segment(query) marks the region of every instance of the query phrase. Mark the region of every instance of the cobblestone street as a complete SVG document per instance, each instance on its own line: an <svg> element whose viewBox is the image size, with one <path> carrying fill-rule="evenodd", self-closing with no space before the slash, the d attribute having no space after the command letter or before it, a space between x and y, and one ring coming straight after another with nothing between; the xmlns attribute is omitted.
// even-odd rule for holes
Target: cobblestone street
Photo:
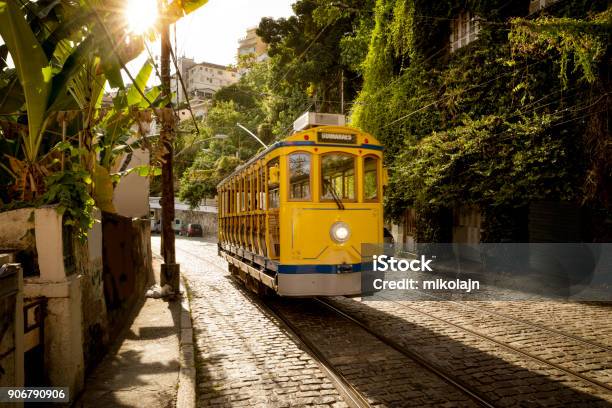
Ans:
<svg viewBox="0 0 612 408"><path fill-rule="evenodd" d="M347 406L330 381L311 357L301 349L281 330L276 322L270 320L246 294L235 287L229 276L210 266L202 256L216 256L216 243L182 239L177 239L177 259L181 264L181 271L187 279L191 296L191 304L196 350L198 406L242 406L279 407L298 406L343 407ZM159 251L159 237L153 237L153 252Z"/></svg>
<svg viewBox="0 0 612 408"><path fill-rule="evenodd" d="M326 362L371 406L474 406L479 403L491 406L612 406L612 359L609 336L612 331L608 308L600 305L547 302L400 302L389 300L330 298L330 305L361 323L362 327L312 299L273 299L263 302L242 288L231 278L224 261L217 257L215 240L177 238L177 258L189 288L196 349L198 406L317 406L342 407L354 405L326 370ZM268 305L316 348L325 363L300 345L268 309ZM153 252L159 253L159 236L152 239ZM420 355L419 359L412 359L410 353ZM423 365L420 358L428 361L428 365Z"/></svg>

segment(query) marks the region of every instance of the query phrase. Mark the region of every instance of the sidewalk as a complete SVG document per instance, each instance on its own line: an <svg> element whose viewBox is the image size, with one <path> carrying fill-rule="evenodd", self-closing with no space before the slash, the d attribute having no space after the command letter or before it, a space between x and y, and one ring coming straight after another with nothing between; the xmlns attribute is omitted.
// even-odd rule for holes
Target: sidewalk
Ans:
<svg viewBox="0 0 612 408"><path fill-rule="evenodd" d="M85 388L74 407L132 407L165 408L174 407L179 386L180 359L179 355L180 341L181 301L167 302L160 299L146 299L132 317L131 327L124 329L107 355L90 376L86 379ZM159 280L160 261L154 257L153 264L156 280Z"/></svg>

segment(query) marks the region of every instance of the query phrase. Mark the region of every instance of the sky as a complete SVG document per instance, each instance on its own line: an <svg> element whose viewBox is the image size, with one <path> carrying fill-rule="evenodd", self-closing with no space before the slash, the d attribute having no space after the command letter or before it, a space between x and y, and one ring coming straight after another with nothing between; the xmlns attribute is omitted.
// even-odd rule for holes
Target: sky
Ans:
<svg viewBox="0 0 612 408"><path fill-rule="evenodd" d="M247 28L257 26L262 17L271 17L276 18L287 17L293 14L291 5L295 0L209 0L207 4L180 20L176 26L178 55L193 58L198 62L208 62L225 65L236 63L238 40L246 35ZM126 65L134 77L148 56L146 52ZM158 41L151 46L151 50L154 55L158 55L160 46ZM158 79L153 75L148 85L159 83ZM124 79L126 83L131 82L124 72ZM9 65L13 64L9 54Z"/></svg>
<svg viewBox="0 0 612 408"><path fill-rule="evenodd" d="M235 64L239 39L245 36L247 28L257 26L262 17L287 17L293 14L291 5L295 0L208 0L210 1L199 9L188 15L178 22L176 27L178 56L183 56L194 58L196 62L209 62L222 65ZM149 54L144 54L128 64L128 69L135 76ZM159 42L152 44L152 52L155 54L159 53ZM125 82L129 82L128 77L124 75ZM153 79L150 83L158 82Z"/></svg>
<svg viewBox="0 0 612 408"><path fill-rule="evenodd" d="M238 40L246 35L246 28L257 26L262 17L287 17L293 14L291 7L293 0L210 0L207 4L186 17L177 24L178 54L209 62L226 65L231 63L235 63Z"/></svg>

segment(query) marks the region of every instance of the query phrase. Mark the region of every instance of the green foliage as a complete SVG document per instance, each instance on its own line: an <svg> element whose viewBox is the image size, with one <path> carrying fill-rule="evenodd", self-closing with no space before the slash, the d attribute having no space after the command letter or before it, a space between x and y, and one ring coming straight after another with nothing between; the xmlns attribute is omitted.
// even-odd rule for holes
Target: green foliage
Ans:
<svg viewBox="0 0 612 408"><path fill-rule="evenodd" d="M362 62L366 54L373 22L371 16L374 0L351 0L335 3L319 0L299 0L293 6L296 15L287 19L262 19L257 32L269 45L270 59L259 63L247 56L239 60L239 68L247 71L236 84L223 88L216 93L206 119L200 125L201 134L197 135L189 124L181 124L181 130L189 132L178 137L175 143L177 174L180 178L180 197L195 206L202 198L213 196L220 177L254 155L262 146L235 124L240 123L258 135L267 144L289 135L294 120L306 110L340 112L341 77L344 77L345 101L350 104L360 86ZM219 134L229 136L223 140L208 140Z"/></svg>
<svg viewBox="0 0 612 408"><path fill-rule="evenodd" d="M216 196L216 185L238 165L251 157L261 149L261 145L243 130L235 125L240 123L250 129L258 130L257 124L264 114L257 106L245 107L236 102L245 100L242 93L237 93L229 91L216 98L205 120L201 125L202 135L197 135L194 130L180 137L175 146L180 148L175 156L176 165L182 170L175 172L180 180L179 198L188 202L193 206L197 206L200 200ZM218 135L228 136L220 141L214 138ZM182 125L184 130L192 128L188 125ZM271 142L264 135L260 133L266 142ZM244 86L241 81L238 86Z"/></svg>
<svg viewBox="0 0 612 408"><path fill-rule="evenodd" d="M522 18L516 18L512 20L512 30L509 37L513 50L517 54L529 57L554 55L559 66L559 74L564 86L568 86L568 70L573 62L573 72L580 71L583 79L590 83L596 82L598 66L610 44L612 29L612 6L604 12L598 14L588 21L574 18L542 16L533 21Z"/></svg>
<svg viewBox="0 0 612 408"><path fill-rule="evenodd" d="M352 110L352 123L376 136L385 144L387 164L392 168L390 185L386 192L386 216L398 219L409 205L416 209L419 241L443 240L449 236L440 220L448 217L448 209L470 204L485 208L489 219L501 219L498 212L524 208L530 201L541 199L587 201L599 206L596 200L606 196L600 188L611 178L601 146L605 132L595 107L605 89L601 73L609 55L610 11L602 12L602 2L593 1L583 7L580 16L573 7L552 8L561 14L529 20L511 18L527 15L527 2L479 1L428 2L416 0L378 0L368 53L363 64L364 83ZM477 41L449 54L450 19L465 8L480 17L480 30ZM588 183L595 183L597 193L586 193ZM487 240L500 239L498 227ZM588 9L601 13L586 19ZM601 178L593 182L595 173Z"/></svg>
<svg viewBox="0 0 612 408"><path fill-rule="evenodd" d="M215 197L217 184L234 171L234 170L241 162L236 156L221 156L211 165L210 157L200 156L189 170L182 176L179 193L179 198L188 203L193 208L197 207L202 199L208 197Z"/></svg>
<svg viewBox="0 0 612 408"><path fill-rule="evenodd" d="M287 99L282 102L278 100L271 106L278 116L272 120L287 120L281 113L289 108L291 120L314 104L317 111L328 112L340 112L341 77L345 78L345 100L353 99L361 85L360 68L369 31L372 25L371 12L374 2L370 0L349 0L342 2L331 2L316 0L299 0L293 6L295 16L275 20L267 18L262 19L257 32L270 47L272 87L274 93ZM295 99L302 100L296 105Z"/></svg>
<svg viewBox="0 0 612 408"><path fill-rule="evenodd" d="M27 22L17 3L13 1L0 1L0 33L14 61L18 77L22 87L28 114L28 133L24 137L23 145L26 158L31 161L37 158L46 116L47 100L51 92L51 68L50 63L41 46Z"/></svg>
<svg viewBox="0 0 612 408"><path fill-rule="evenodd" d="M567 199L572 197L571 185L573 180L571 155L566 142L562 137L553 137L546 133L546 129L553 121L553 117L547 116L528 119L521 122L509 123L497 116L489 115L477 120L466 120L462 126L457 126L442 132L437 132L415 144L410 145L399 155L396 167L396 182L402 186L403 195L399 198L407 204L417 203L438 206L458 207L462 205L477 204L523 206L533 200L548 198ZM411 166L402 166L402 162L409 162Z"/></svg>
<svg viewBox="0 0 612 408"><path fill-rule="evenodd" d="M135 83L125 89L120 71L126 62L137 56L142 49L142 38L130 36L126 31L119 1L85 2L43 1L23 1L19 7L15 2L0 1L0 35L5 43L0 48L0 55L4 60L9 52L15 65L14 69L0 63L0 157L0 198L12 208L16 206L57 204L67 223L83 238L92 224L91 213L95 204L104 211L112 211L113 178L109 172L116 158L128 152L137 144L146 145L142 140L128 142L132 135L129 129L134 124L143 125L151 120L151 113L142 113L140 109L166 104L159 97L159 87L152 88L144 98L136 87L144 89L153 67L147 61L135 79ZM102 98L108 80L119 89L114 99L112 108L102 107ZM136 169L142 174L149 174L151 169ZM115 44L115 38L121 38L121 44Z"/></svg>
<svg viewBox="0 0 612 408"><path fill-rule="evenodd" d="M57 145L57 150L67 153L69 157L66 168L55 172L45 178L46 190L40 199L40 204L50 204L57 205L58 212L64 216L64 225L72 227L78 237L83 240L94 223L93 212L95 201L90 193L93 180L89 172L82 164L83 158L88 152L84 149L79 149L65 143Z"/></svg>

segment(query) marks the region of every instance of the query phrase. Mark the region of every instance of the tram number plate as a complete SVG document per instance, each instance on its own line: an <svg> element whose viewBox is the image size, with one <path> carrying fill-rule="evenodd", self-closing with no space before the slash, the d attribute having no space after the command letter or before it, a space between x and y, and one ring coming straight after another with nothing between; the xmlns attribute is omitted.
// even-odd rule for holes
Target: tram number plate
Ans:
<svg viewBox="0 0 612 408"><path fill-rule="evenodd" d="M329 143L352 144L356 144L356 135L354 134L329 133L324 132L318 132L318 142L323 143Z"/></svg>

